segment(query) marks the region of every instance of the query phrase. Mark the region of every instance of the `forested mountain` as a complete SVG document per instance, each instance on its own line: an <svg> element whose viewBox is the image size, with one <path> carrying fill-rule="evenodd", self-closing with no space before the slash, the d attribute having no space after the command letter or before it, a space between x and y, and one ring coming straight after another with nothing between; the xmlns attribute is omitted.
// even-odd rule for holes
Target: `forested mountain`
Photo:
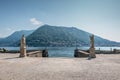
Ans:
<svg viewBox="0 0 120 80"><path fill-rule="evenodd" d="M78 29L74 27L70 27L56 26L44 25L35 30L27 30L17 31L12 34L9 36L5 38L0 38L0 46L19 46L20 44L20 39L22 35L23 34L24 34L26 38L26 42L28 46L63 46L61 47L70 46L89 46L90 41L89 36L92 34L85 31ZM120 43L112 41L107 40L102 38L95 35L95 46L120 46Z"/></svg>
<svg viewBox="0 0 120 80"><path fill-rule="evenodd" d="M27 37L27 45L30 46L77 46L75 45L82 46L89 46L89 41L90 43L89 36L92 34L87 32L86 32L82 30L78 29L74 27L68 27L56 26L44 25L40 27L31 34L28 36ZM116 42L111 41L101 38L97 36L95 36L95 45L98 46L115 46L119 44Z"/></svg>

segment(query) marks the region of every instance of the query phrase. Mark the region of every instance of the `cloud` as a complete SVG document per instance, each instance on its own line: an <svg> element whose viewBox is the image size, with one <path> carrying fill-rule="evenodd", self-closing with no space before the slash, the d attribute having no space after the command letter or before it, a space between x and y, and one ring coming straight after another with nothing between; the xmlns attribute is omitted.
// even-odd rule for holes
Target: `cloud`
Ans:
<svg viewBox="0 0 120 80"><path fill-rule="evenodd" d="M38 26L43 25L43 23L35 18L31 18L30 21L32 24Z"/></svg>
<svg viewBox="0 0 120 80"><path fill-rule="evenodd" d="M8 27L6 30L8 31L12 31L12 29Z"/></svg>

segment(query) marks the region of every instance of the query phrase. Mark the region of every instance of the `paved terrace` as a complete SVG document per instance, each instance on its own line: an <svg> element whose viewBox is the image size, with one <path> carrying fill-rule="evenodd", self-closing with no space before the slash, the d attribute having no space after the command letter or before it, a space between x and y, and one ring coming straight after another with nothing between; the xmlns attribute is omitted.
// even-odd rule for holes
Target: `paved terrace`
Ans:
<svg viewBox="0 0 120 80"><path fill-rule="evenodd" d="M34 57L18 58L19 54L9 54L5 53L7 54L0 54L0 80L120 80L120 54L96 54L97 58L89 60L86 58L62 58L64 57L56 58L45 58L37 57L39 58Z"/></svg>

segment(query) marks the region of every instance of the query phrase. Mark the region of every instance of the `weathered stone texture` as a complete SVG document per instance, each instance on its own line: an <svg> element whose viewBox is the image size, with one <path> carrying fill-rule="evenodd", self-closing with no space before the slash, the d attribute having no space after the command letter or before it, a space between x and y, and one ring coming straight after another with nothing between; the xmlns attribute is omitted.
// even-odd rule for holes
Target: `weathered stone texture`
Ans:
<svg viewBox="0 0 120 80"><path fill-rule="evenodd" d="M90 46L89 53L90 51L89 57L94 58L96 58L94 45L94 35L90 36Z"/></svg>
<svg viewBox="0 0 120 80"><path fill-rule="evenodd" d="M20 56L18 57L25 57L26 55L26 41L24 35L22 35L20 46Z"/></svg>

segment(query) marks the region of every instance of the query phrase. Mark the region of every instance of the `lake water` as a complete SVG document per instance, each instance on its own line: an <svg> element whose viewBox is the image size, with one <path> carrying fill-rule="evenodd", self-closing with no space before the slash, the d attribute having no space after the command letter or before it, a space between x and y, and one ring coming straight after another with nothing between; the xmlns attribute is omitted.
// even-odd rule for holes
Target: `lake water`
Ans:
<svg viewBox="0 0 120 80"><path fill-rule="evenodd" d="M75 47L47 47L49 55L49 57L74 57L74 50L77 48ZM120 47L96 47L95 49L98 50L100 48L100 50L110 50L113 49L111 50L116 49L120 49ZM45 49L45 47L27 47L27 50L40 50ZM18 50L21 48L17 47L0 47L0 48L4 48L8 50ZM88 47L78 47L78 49L84 50L88 50L90 48Z"/></svg>

